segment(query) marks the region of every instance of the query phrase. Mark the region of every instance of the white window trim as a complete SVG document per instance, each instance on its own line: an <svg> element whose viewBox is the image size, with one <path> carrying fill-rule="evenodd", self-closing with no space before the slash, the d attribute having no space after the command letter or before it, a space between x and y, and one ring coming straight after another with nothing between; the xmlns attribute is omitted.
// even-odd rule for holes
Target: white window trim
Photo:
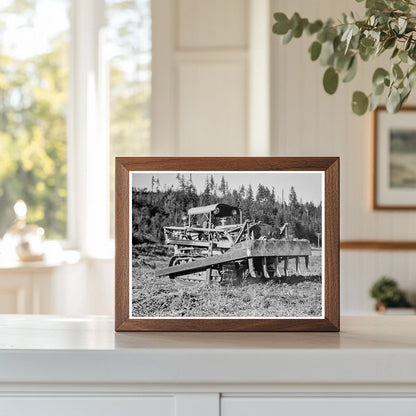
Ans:
<svg viewBox="0 0 416 416"><path fill-rule="evenodd" d="M113 257L113 243L109 237L109 155L107 67L104 54L105 18L105 0L72 0L70 58L70 80L68 126L68 240L70 247L78 249L84 257Z"/></svg>

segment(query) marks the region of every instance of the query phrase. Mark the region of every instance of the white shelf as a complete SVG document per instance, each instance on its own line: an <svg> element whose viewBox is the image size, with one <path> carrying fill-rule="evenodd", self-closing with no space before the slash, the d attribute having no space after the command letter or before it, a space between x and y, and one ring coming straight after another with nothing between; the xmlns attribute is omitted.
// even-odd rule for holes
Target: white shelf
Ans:
<svg viewBox="0 0 416 416"><path fill-rule="evenodd" d="M243 385L310 384L384 384L416 384L416 316L392 316L344 317L341 322L342 333L117 333L113 332L113 320L103 317L68 318L48 316L5 316L0 316L0 383L132 383L144 385L196 385L208 387L214 384L233 386Z"/></svg>

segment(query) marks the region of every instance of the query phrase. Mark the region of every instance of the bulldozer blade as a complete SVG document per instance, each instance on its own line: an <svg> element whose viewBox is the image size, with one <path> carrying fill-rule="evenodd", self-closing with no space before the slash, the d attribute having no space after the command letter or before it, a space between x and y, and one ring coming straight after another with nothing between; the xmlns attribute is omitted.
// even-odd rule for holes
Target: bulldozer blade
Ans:
<svg viewBox="0 0 416 416"><path fill-rule="evenodd" d="M267 259L266 257L262 257L262 264L263 274L265 278L269 279L270 277L269 273L268 275L267 266Z"/></svg>
<svg viewBox="0 0 416 416"><path fill-rule="evenodd" d="M278 266L279 260L277 256L275 258L275 269L273 278L274 277L281 277L281 276Z"/></svg>
<svg viewBox="0 0 416 416"><path fill-rule="evenodd" d="M250 276L254 278L257 278L257 275L254 266L254 262L252 257L248 258L248 263Z"/></svg>

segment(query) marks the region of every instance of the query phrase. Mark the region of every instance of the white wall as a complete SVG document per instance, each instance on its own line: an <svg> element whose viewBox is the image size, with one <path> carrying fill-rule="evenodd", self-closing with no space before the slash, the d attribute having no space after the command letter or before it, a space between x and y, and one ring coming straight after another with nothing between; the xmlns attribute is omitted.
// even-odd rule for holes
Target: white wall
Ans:
<svg viewBox="0 0 416 416"><path fill-rule="evenodd" d="M272 36L272 105L271 146L273 155L286 156L305 156L332 155L341 157L341 240L416 240L416 212L402 212L372 211L370 207L372 164L371 144L372 138L371 115L359 117L352 114L350 107L352 93L356 88L370 93L372 73L378 62L360 63L357 78L348 84L341 84L335 96L326 95L322 87L323 67L310 61L307 50L312 40L308 37L293 40L289 45L282 45L278 36ZM398 280L404 289L416 295L415 252L401 252L341 251L341 306L343 314L371 312L373 303L368 296L368 290L374 280L385 274L389 274ZM341 16L342 12L357 10L362 17L363 6L350 0L272 0L272 10L291 14L295 11L311 19ZM379 57L378 66L383 63Z"/></svg>
<svg viewBox="0 0 416 416"><path fill-rule="evenodd" d="M248 103L248 0L153 0L153 48L152 77L153 81L152 130L152 154L157 155L205 156L228 155L244 155L247 149Z"/></svg>
<svg viewBox="0 0 416 416"><path fill-rule="evenodd" d="M216 155L341 156L341 240L415 240L416 228L416 212L375 212L370 209L371 182L371 115L359 117L352 114L350 105L352 92L357 89L370 91L372 72L378 62L359 64L359 76L349 84L341 84L335 96L328 96L322 89L323 67L310 61L307 50L312 40L307 37L295 39L288 45L281 45L281 38L271 34L272 12L281 11L291 14L295 11L312 19L341 16L342 11L363 10L363 5L349 0L154 0L153 125L153 155L208 156ZM414 252L341 251L341 309L343 314L367 313L372 311L373 302L368 295L368 290L374 280L385 274L395 277L404 288L416 296L416 277L414 273ZM262 30L269 25L268 34Z"/></svg>

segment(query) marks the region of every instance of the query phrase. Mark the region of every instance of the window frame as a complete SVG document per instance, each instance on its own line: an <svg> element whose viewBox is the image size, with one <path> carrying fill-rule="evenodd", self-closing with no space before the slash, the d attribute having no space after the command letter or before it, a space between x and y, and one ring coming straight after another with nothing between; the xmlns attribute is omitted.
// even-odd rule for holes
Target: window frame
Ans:
<svg viewBox="0 0 416 416"><path fill-rule="evenodd" d="M68 209L67 236L65 247L79 250L84 257L105 258L113 257L114 243L109 234L109 176L108 85L107 64L105 60L105 0L72 0L71 6L70 51L69 108L67 118Z"/></svg>

